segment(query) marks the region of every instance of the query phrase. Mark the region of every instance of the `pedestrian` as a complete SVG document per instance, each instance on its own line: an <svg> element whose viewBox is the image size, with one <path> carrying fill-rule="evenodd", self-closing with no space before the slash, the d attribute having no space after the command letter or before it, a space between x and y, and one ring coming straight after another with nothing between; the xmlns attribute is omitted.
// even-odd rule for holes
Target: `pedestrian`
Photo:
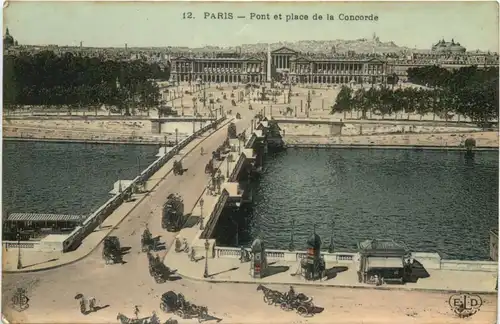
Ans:
<svg viewBox="0 0 500 324"><path fill-rule="evenodd" d="M138 316L140 312L139 307L140 306L136 305L134 307L134 312L136 319L140 319L139 318Z"/></svg>
<svg viewBox="0 0 500 324"><path fill-rule="evenodd" d="M84 297L83 296L80 300L80 310L83 315L86 315L86 302Z"/></svg>
<svg viewBox="0 0 500 324"><path fill-rule="evenodd" d="M92 296L89 300L89 312L94 312L95 310L96 303L96 299L93 297Z"/></svg>

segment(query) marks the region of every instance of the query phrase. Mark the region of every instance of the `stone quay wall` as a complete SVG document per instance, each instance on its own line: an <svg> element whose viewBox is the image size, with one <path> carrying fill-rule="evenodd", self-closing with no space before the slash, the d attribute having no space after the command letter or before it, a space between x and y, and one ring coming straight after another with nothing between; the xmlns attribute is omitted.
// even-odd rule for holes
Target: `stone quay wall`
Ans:
<svg viewBox="0 0 500 324"><path fill-rule="evenodd" d="M133 143L152 144L163 143L166 141L170 143L181 140L211 123L214 119L204 118L174 117L163 118L108 116L4 116L3 125L3 137L8 139L29 140L41 140L71 142Z"/></svg>
<svg viewBox="0 0 500 324"><path fill-rule="evenodd" d="M461 123L403 121L346 121L326 119L287 119L277 118L276 120L285 135L298 136L347 136L370 135L397 134L447 133L479 132L483 129L470 124Z"/></svg>

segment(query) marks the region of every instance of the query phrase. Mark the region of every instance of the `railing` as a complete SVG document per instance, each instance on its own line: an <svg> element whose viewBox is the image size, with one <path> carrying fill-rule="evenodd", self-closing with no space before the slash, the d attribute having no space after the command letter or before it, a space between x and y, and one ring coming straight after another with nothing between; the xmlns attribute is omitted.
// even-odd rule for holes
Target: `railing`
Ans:
<svg viewBox="0 0 500 324"><path fill-rule="evenodd" d="M245 161L246 160L246 156L242 151L239 155L237 162L232 171L227 181L229 182L233 182L236 181L237 176L239 173L241 167Z"/></svg>
<svg viewBox="0 0 500 324"><path fill-rule="evenodd" d="M307 257L307 252L301 251L293 251L279 250L269 249L265 251L268 259L289 261L291 262L295 262ZM355 261L355 257L356 253L342 252L336 252L332 253L320 253L325 259L325 261L333 262L350 263ZM239 258L241 253L241 248L225 247L215 247L215 258ZM252 250L249 248L244 248L248 253Z"/></svg>
<svg viewBox="0 0 500 324"><path fill-rule="evenodd" d="M24 242L22 241L18 243L19 242L13 241L3 241L2 244L6 249L11 248L17 248L19 247L23 249L30 249L34 248L40 244L39 242Z"/></svg>
<svg viewBox="0 0 500 324"><path fill-rule="evenodd" d="M498 263L494 261L477 261L455 260L441 260L441 264L440 269L443 270L467 271L476 271L497 272L498 270Z"/></svg>
<svg viewBox="0 0 500 324"><path fill-rule="evenodd" d="M217 201L214 206L211 213L208 218L205 228L201 234L200 238L205 239L205 238L209 238L211 236L211 232L215 226L218 220L215 216L216 215L220 214L220 213L226 202L229 196L229 194L226 189L223 189L221 194L218 198Z"/></svg>
<svg viewBox="0 0 500 324"><path fill-rule="evenodd" d="M79 242L99 224L103 222L105 218L109 216L123 201L126 196L132 193L133 188L140 182L148 180L151 176L168 162L175 155L197 136L203 133L215 125L219 124L226 119L222 116L220 119L207 125L180 142L169 152L159 158L150 165L126 187L122 191L111 198L96 211L79 226L73 230L63 244L63 251L66 252Z"/></svg>

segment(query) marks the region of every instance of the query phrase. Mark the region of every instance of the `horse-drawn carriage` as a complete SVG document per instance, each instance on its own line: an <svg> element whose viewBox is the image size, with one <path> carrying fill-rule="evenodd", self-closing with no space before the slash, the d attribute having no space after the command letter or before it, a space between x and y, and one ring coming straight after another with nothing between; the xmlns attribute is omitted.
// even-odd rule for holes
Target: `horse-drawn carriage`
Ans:
<svg viewBox="0 0 500 324"><path fill-rule="evenodd" d="M152 250L154 251L155 249L155 241L151 233L148 228L146 228L143 233L141 239L141 248L142 252L148 252Z"/></svg>
<svg viewBox="0 0 500 324"><path fill-rule="evenodd" d="M210 159L208 163L206 164L205 169L205 174L213 174L215 170L214 166L213 159Z"/></svg>
<svg viewBox="0 0 500 324"><path fill-rule="evenodd" d="M184 213L184 205L183 200L181 196L177 194L170 194L167 199L163 207L162 224L162 228L166 229L171 232L178 231L182 228L185 220Z"/></svg>
<svg viewBox="0 0 500 324"><path fill-rule="evenodd" d="M169 291L161 296L160 309L167 313L171 312L183 319L197 318L199 323L206 319L208 315L208 309L204 306L200 306L187 302L184 297L181 293L177 294L173 291Z"/></svg>
<svg viewBox="0 0 500 324"><path fill-rule="evenodd" d="M302 316L306 316L311 315L316 312L316 307L313 303L312 299L302 293L296 294L292 286L288 293L282 293L278 291L268 288L262 285L257 286L257 290L263 291L264 295L264 302L269 305L273 305L275 306L279 305L282 310L288 311L295 310L298 314Z"/></svg>
<svg viewBox="0 0 500 324"><path fill-rule="evenodd" d="M183 166L181 161L179 161L175 160L173 164L173 171L174 175L182 175L184 171Z"/></svg>
<svg viewBox="0 0 500 324"><path fill-rule="evenodd" d="M166 282L171 274L175 273L175 271L173 271L168 267L160 260L159 256L153 257L151 253L148 252L149 273L154 279L156 283L162 283Z"/></svg>
<svg viewBox="0 0 500 324"><path fill-rule="evenodd" d="M213 151L212 154L212 158L213 160L222 161L222 159L223 159L221 154L221 150L219 149L220 148L216 149L216 151Z"/></svg>
<svg viewBox="0 0 500 324"><path fill-rule="evenodd" d="M122 261L122 257L121 248L119 240L116 236L109 236L105 238L104 243L102 254L103 259L105 260L106 264L110 264L121 263Z"/></svg>

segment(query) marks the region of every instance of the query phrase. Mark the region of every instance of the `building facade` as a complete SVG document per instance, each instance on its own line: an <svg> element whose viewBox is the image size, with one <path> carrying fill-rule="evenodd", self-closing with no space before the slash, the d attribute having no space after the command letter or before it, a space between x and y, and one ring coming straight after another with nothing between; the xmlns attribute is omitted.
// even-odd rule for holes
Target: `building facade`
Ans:
<svg viewBox="0 0 500 324"><path fill-rule="evenodd" d="M271 52L271 61L277 74L288 75L289 79L292 83L313 84L336 84L359 83L378 83L385 82L387 78L387 65L384 59L378 58L344 57L346 56L326 55L322 56L306 55L284 47Z"/></svg>
<svg viewBox="0 0 500 324"><path fill-rule="evenodd" d="M303 53L284 47L271 51L250 56L234 53L225 57L221 54L216 57L196 57L180 56L171 58L171 80L179 82L191 81L216 82L254 82L258 83L272 80L281 81L288 81L293 83L310 84L385 83L388 76L396 74L402 82L407 80L407 70L410 68L434 65L449 69L456 69L466 66L475 65L479 68L498 67L498 54L482 53L465 53L457 48L461 45L453 41L449 43L440 42L438 47L456 48L456 52L444 51L434 51L426 53L413 53L407 56L395 57L387 57L364 55L311 54Z"/></svg>
<svg viewBox="0 0 500 324"><path fill-rule="evenodd" d="M306 55L285 47L269 52L267 59L265 55L232 57L192 57L182 56L171 58L171 80L178 82L198 81L209 82L255 82L260 83L272 79L280 81L285 80L295 83L311 84L316 83L334 84L359 83L372 83L385 82L387 75L387 63L381 58L359 58L316 56ZM270 73L267 68L269 61L271 65Z"/></svg>
<svg viewBox="0 0 500 324"><path fill-rule="evenodd" d="M264 58L260 57L245 56L235 57L195 57L179 56L181 57L171 58L171 80L178 82L215 82L234 83L263 82L266 80L266 62Z"/></svg>

